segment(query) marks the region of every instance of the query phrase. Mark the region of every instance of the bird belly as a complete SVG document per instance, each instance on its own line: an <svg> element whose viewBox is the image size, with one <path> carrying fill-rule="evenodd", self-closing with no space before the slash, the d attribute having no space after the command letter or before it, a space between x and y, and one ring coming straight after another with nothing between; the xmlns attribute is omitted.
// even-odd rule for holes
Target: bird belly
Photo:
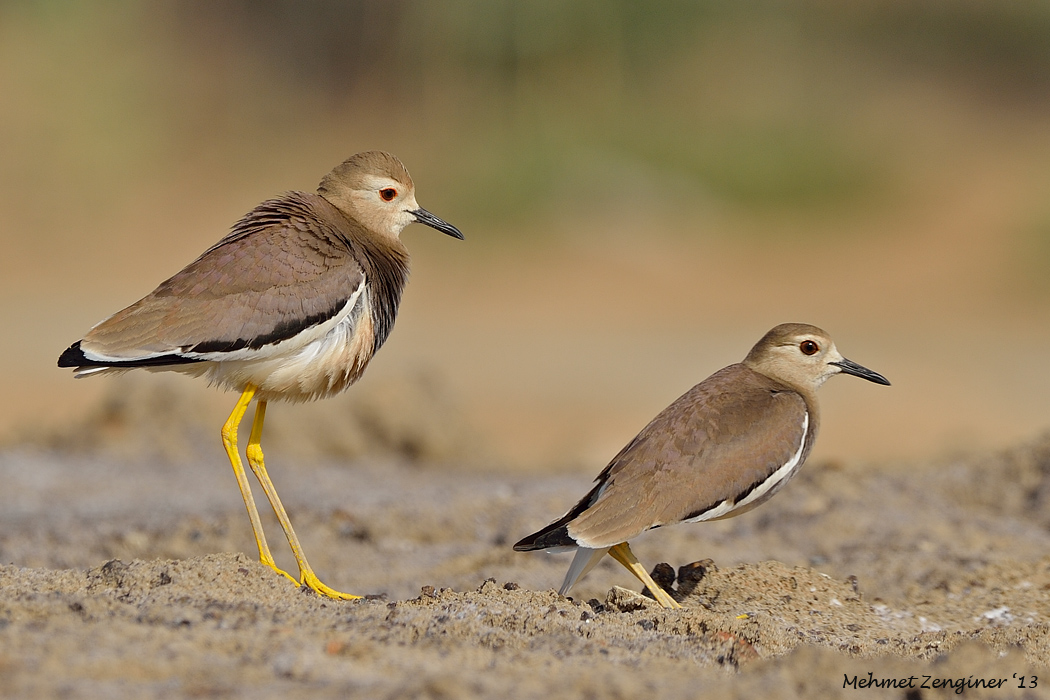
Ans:
<svg viewBox="0 0 1050 700"><path fill-rule="evenodd" d="M263 356L236 360L230 359L201 363L208 366L203 374L211 383L240 391L250 383L257 387L257 396L262 400L279 400L299 402L328 397L343 391L362 375L374 351L374 329L368 295L364 294L341 318L305 342L282 348L280 343Z"/></svg>

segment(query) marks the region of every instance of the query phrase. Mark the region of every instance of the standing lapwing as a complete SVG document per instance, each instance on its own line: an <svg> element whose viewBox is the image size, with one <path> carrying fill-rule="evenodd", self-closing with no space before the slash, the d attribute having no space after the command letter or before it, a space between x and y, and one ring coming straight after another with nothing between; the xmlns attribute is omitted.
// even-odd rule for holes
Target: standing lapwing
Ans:
<svg viewBox="0 0 1050 700"><path fill-rule="evenodd" d="M140 368L177 371L206 378L211 384L240 392L240 399L222 429L222 438L250 518L262 562L296 582L332 598L351 599L361 597L337 592L322 583L309 565L276 490L266 472L260 441L268 400L300 402L333 396L357 381L391 331L408 274L409 253L398 237L406 226L417 221L461 240L462 232L417 205L412 179L402 163L390 154L374 151L355 154L325 176L315 194L295 192L263 202L233 226L229 234L144 298L99 323L60 356L58 366L75 368L76 377ZM237 429L253 398L257 400L246 456L284 530L299 567L299 581L275 566L239 454Z"/></svg>

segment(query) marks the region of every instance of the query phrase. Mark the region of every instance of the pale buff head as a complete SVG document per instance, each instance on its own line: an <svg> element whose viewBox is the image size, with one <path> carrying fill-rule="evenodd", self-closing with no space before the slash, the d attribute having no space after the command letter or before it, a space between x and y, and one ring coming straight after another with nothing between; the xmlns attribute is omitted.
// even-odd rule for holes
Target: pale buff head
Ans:
<svg viewBox="0 0 1050 700"><path fill-rule="evenodd" d="M829 377L844 372L880 384L889 385L889 381L879 374L843 357L828 334L820 328L808 324L789 323L779 325L768 332L752 349L744 360L744 364L758 372L806 393L814 393Z"/></svg>
<svg viewBox="0 0 1050 700"><path fill-rule="evenodd" d="M388 239L397 239L405 227L412 223L422 223L461 240L463 236L457 228L421 208L416 201L413 181L401 161L393 155L380 151L369 151L356 154L339 165L323 178L318 188L318 194L373 233Z"/></svg>

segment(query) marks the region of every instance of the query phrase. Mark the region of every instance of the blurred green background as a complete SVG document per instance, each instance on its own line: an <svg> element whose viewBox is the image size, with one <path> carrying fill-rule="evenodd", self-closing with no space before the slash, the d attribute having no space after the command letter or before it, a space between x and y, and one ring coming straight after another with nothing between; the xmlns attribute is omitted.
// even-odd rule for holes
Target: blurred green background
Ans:
<svg viewBox="0 0 1050 700"><path fill-rule="evenodd" d="M405 234L415 265L396 331L360 386L332 403L383 393L398 376L425 376L474 437L462 454L500 465L577 465L594 471L668 402L711 372L740 358L767 329L783 321L811 322L830 330L845 355L892 378L890 390L841 379L824 390L824 432L814 455L830 459L919 459L1031 438L1050 424L1050 303L1050 2L510 2L303 2L235 2L0 2L0 392L0 433L12 440L42 427L74 423L106 394L108 379L78 382L53 366L58 354L95 322L142 296L224 234L231 223L264 198L292 189L312 190L329 169L354 152L377 147L397 154L413 173L420 203L465 231L463 245L412 227ZM234 399L197 386L208 419L218 429ZM389 410L410 418L419 401L409 398Z"/></svg>

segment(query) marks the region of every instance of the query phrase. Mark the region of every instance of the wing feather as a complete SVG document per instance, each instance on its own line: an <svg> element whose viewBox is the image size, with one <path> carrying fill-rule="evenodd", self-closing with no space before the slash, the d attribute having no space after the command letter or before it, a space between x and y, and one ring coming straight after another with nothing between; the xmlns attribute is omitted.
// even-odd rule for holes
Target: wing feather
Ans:
<svg viewBox="0 0 1050 700"><path fill-rule="evenodd" d="M810 445L816 428L816 416L810 419L810 431L806 431L803 420L809 410L802 395L741 365L731 365L699 384L664 410L614 459L598 478L599 487L589 495L593 502L566 525L566 534L583 546L594 548L611 546L628 540L646 530L692 518L727 501L731 504L794 457L806 439Z"/></svg>
<svg viewBox="0 0 1050 700"><path fill-rule="evenodd" d="M227 236L144 298L96 325L78 345L84 357L99 364L117 363L133 367L135 360L156 365L156 359L165 356L191 357L265 346L285 340L348 311L346 303L359 293L365 282L365 272L340 231L354 224L320 196L303 193L293 193L263 203L238 222Z"/></svg>

